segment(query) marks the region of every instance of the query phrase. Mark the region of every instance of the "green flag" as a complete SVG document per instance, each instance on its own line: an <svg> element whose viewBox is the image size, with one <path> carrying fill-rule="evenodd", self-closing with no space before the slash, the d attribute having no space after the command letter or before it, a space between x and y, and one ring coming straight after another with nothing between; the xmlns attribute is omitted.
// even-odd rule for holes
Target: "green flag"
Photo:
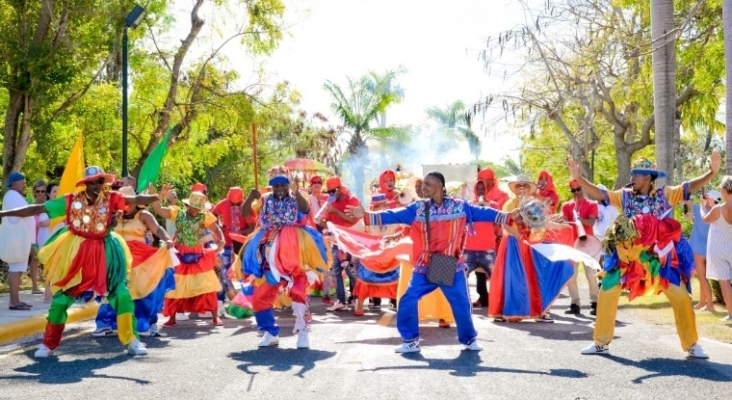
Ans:
<svg viewBox="0 0 732 400"><path fill-rule="evenodd" d="M159 176L163 158L164 158L167 152L167 147L171 132L172 132L172 128L169 127L162 140L153 150L145 161L141 169L138 179L138 185L137 192L142 193L150 183L155 184L157 181Z"/></svg>

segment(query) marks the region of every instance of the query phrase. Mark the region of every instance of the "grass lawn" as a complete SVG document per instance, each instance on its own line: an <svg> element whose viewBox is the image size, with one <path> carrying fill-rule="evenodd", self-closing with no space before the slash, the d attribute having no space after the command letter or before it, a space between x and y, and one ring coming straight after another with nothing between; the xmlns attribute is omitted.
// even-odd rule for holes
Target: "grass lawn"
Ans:
<svg viewBox="0 0 732 400"><path fill-rule="evenodd" d="M673 311L666 297L662 294L654 296L646 296L634 298L633 302L629 302L627 296L627 291L621 295L619 303L619 308L632 315L634 318L654 324L667 325L673 327L675 326L674 321ZM696 311L696 319L699 336L709 338L728 343L732 343L732 324L728 324L718 321L727 314L725 306L716 303L716 312L706 312ZM692 282L693 301L695 306L699 298L699 282L695 278Z"/></svg>

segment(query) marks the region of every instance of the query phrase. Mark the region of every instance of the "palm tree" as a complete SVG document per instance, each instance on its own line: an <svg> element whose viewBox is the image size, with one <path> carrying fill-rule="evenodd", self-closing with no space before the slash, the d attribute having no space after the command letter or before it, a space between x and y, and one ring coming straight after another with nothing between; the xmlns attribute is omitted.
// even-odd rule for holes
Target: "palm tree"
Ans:
<svg viewBox="0 0 732 400"><path fill-rule="evenodd" d="M442 129L449 138L460 138L467 141L471 153L477 160L481 152L481 143L480 139L474 132L471 127L469 118L464 103L459 100L449 105L445 108L433 107L426 110L428 117L438 123ZM449 142L454 143L454 141Z"/></svg>
<svg viewBox="0 0 732 400"><path fill-rule="evenodd" d="M673 0L651 0L651 21L653 81L654 91L655 140L656 160L658 168L666 172L668 181L673 181L674 157L674 144L678 142L675 137L676 85L676 38L674 30L675 23L674 18L674 7Z"/></svg>
<svg viewBox="0 0 732 400"><path fill-rule="evenodd" d="M726 168L727 174L732 175L732 86L732 0L724 0L723 7L724 46L725 52L726 78L726 141Z"/></svg>
<svg viewBox="0 0 732 400"><path fill-rule="evenodd" d="M344 131L350 135L346 148L345 161L354 176L355 184L354 193L358 198L363 198L363 189L365 181L365 170L368 165L368 151L367 142L376 139L383 141L403 133L403 129L396 127L378 125L378 118L391 106L400 102L402 98L401 92L394 92L389 89L395 86L396 76L404 70L388 71L382 75L370 72L357 80L347 77L348 82L345 90L339 85L327 80L323 88L333 97L332 109L343 123Z"/></svg>

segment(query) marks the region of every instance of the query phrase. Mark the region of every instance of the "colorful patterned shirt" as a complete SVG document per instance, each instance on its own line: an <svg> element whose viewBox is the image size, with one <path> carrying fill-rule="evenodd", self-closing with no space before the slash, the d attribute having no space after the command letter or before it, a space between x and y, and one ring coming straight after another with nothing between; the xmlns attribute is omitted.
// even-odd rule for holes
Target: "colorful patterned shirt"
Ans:
<svg viewBox="0 0 732 400"><path fill-rule="evenodd" d="M175 243L189 247L195 247L199 245L205 229L216 222L216 217L208 211L201 211L194 217L190 217L185 210L181 210L178 206L170 206L170 220L175 221L176 226Z"/></svg>
<svg viewBox="0 0 732 400"><path fill-rule="evenodd" d="M413 259L416 266L429 266L429 253L460 257L463 253L469 223L476 222L506 223L508 214L491 208L473 205L463 200L446 196L441 206L430 200L430 233L431 239L427 247L426 214L426 201L421 201L413 203L404 208L374 212L366 212L364 222L366 226L394 224L401 224L412 225L409 234L413 241Z"/></svg>
<svg viewBox="0 0 732 400"><path fill-rule="evenodd" d="M618 208L626 217L630 218L636 215L647 214L651 214L659 217L674 206L688 197L688 181L681 185L675 186L667 186L657 189L650 195L639 195L634 193L632 189L623 189L612 191L603 190L604 198L609 204Z"/></svg>
<svg viewBox="0 0 732 400"><path fill-rule="evenodd" d="M270 194L262 198L262 207L260 213L260 223L263 229L267 230L272 229L279 229L285 226L291 226L298 225L304 216L299 210L297 200L294 195L289 195L279 200L274 196Z"/></svg>

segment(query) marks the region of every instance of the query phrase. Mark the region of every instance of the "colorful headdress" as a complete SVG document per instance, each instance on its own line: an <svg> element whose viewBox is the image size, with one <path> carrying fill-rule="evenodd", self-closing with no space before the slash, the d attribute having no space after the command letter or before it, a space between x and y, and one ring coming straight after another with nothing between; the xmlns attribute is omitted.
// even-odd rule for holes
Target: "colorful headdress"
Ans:
<svg viewBox="0 0 732 400"><path fill-rule="evenodd" d="M643 157L634 162L630 172L631 174L655 176L659 178L664 178L666 175L666 173L657 169L657 164L647 158Z"/></svg>

